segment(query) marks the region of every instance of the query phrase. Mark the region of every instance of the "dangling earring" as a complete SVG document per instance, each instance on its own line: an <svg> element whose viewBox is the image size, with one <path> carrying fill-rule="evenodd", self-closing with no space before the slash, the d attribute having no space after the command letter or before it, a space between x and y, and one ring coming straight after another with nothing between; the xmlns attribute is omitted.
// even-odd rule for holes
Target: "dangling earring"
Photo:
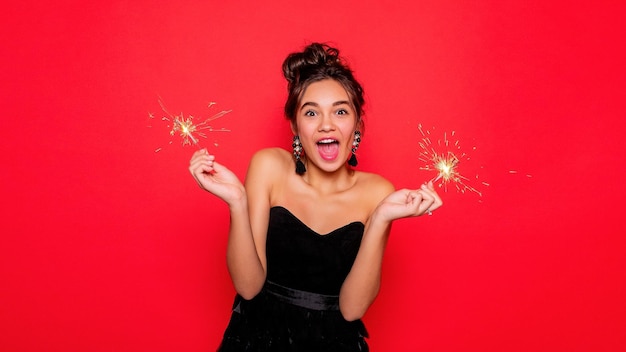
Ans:
<svg viewBox="0 0 626 352"><path fill-rule="evenodd" d="M352 154L349 160L348 159L348 164L354 167L358 166L358 162L355 153L357 150L359 146L361 139L361 135L360 131L356 130L354 133L354 138L353 145L351 150Z"/></svg>
<svg viewBox="0 0 626 352"><path fill-rule="evenodd" d="M303 163L300 157L300 156L302 152L302 145L299 139L299 135L298 137L297 135L293 137L293 141L292 145L293 149L293 154L295 158L296 166L296 173L299 175L303 175L306 171L305 165Z"/></svg>

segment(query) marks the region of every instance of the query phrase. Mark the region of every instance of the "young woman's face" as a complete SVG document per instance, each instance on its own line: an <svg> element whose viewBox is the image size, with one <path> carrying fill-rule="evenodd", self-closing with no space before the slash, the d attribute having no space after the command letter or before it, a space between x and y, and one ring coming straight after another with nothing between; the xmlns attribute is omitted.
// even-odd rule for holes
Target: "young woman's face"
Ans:
<svg viewBox="0 0 626 352"><path fill-rule="evenodd" d="M354 132L357 126L357 116L350 102L350 97L341 84L334 80L328 79L310 84L304 93L298 107L296 121L297 125L294 133L299 135L308 161L323 170L329 172L336 170L345 164L350 155L354 136Z"/></svg>

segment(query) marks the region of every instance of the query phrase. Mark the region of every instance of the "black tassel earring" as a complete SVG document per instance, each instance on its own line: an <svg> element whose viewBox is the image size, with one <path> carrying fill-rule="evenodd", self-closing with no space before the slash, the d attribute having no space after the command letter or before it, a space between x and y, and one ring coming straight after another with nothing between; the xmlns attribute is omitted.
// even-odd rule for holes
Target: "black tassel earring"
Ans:
<svg viewBox="0 0 626 352"><path fill-rule="evenodd" d="M348 161L348 165L355 167L358 165L358 162L355 154L359 146L361 139L361 135L360 131L356 130L354 133L354 138L353 145L351 150L352 154Z"/></svg>
<svg viewBox="0 0 626 352"><path fill-rule="evenodd" d="M303 175L306 171L305 165L303 163L300 157L302 152L302 145L299 139L299 135L298 137L297 135L293 137L293 141L292 145L293 149L293 154L295 158L296 168L296 173L299 175Z"/></svg>

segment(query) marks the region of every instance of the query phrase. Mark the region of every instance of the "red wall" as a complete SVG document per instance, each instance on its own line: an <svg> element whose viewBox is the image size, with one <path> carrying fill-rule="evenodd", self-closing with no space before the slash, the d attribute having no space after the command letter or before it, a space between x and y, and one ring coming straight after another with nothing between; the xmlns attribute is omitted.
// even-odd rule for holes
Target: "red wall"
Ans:
<svg viewBox="0 0 626 352"><path fill-rule="evenodd" d="M281 112L286 90L280 69L284 56L311 41L331 41L348 57L367 93L367 126L360 152L360 169L380 172L399 187L415 187L435 175L418 168L418 123L439 133L452 130L475 164L461 163L467 172L479 171L483 196L441 191L446 205L432 216L396 222L386 254L382 293L365 318L373 351L614 351L626 349L626 271L623 206L625 69L623 11L618 1L595 5L537 1L426 2L400 1L366 5L359 1L280 2L265 3L236 1L160 3L149 1L6 3L0 33L2 130L1 142L0 351L208 351L215 350L227 321L233 294L224 259L229 214L224 204L199 190L186 169L193 148L170 144L165 126L149 127L148 113L159 113L158 96L174 111L205 118L220 109L234 110L214 126L231 128L232 133L212 134L205 144L243 179L250 155L262 146L290 146L290 134ZM219 104L208 110L210 100Z"/></svg>

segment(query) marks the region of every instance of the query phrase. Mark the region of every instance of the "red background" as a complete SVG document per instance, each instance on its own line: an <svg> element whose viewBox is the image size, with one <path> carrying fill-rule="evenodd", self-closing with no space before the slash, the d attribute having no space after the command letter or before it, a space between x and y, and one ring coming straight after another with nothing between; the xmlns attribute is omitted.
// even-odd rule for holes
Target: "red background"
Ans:
<svg viewBox="0 0 626 352"><path fill-rule="evenodd" d="M228 216L224 203L199 190L186 169L194 148L168 145L167 129L148 128L148 112L159 115L158 96L174 111L205 117L218 110L206 108L209 100L234 111L215 124L233 132L209 136L206 145L243 179L251 153L266 146L290 147L290 133L281 111L286 91L279 66L286 55L311 41L331 41L345 53L366 90L368 105L359 168L383 174L398 187L415 187L434 175L418 168L418 123L441 132L452 130L480 166L480 178L490 184L482 196L441 191L446 204L431 217L401 220L395 224L386 254L382 292L365 317L373 351L616 351L626 349L626 269L623 209L625 70L623 8L618 1L568 3L536 1L427 2L421 1L369 2L352 1L282 2L182 2L166 4L144 1L14 3L4 7L0 38L2 123L1 153L0 350L9 351L214 351L229 317L233 292L224 261Z"/></svg>

